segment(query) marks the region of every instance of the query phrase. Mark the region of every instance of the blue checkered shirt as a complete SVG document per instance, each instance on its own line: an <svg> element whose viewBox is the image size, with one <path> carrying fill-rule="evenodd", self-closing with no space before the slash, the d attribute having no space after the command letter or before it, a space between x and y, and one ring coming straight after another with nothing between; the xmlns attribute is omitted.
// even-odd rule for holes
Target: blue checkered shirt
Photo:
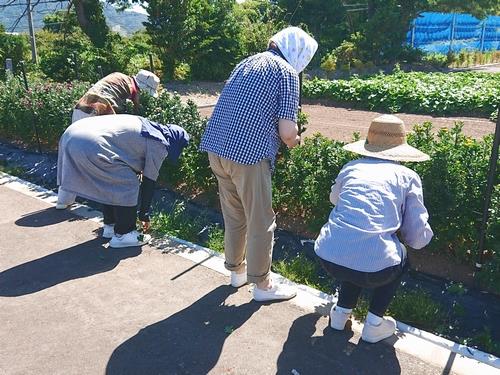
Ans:
<svg viewBox="0 0 500 375"><path fill-rule="evenodd" d="M296 122L299 98L299 81L297 73L287 62L274 51L267 51L252 56L240 62L231 74L223 90L202 138L200 150L211 152L223 158L246 165L255 164L265 159L270 159L272 169L280 143L278 124L278 119L287 119Z"/></svg>

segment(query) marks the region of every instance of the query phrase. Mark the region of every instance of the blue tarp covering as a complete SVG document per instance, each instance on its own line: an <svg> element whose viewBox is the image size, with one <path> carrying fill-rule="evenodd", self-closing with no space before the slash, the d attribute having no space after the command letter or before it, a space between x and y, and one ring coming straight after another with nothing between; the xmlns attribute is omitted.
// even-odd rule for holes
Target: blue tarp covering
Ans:
<svg viewBox="0 0 500 375"><path fill-rule="evenodd" d="M450 51L458 52L464 49L469 50L480 50L484 51L493 50L500 50L500 16L490 16L481 21L469 14L455 14L445 13L425 12L413 21L413 26L407 34L407 44L430 53L441 53L445 54Z"/></svg>

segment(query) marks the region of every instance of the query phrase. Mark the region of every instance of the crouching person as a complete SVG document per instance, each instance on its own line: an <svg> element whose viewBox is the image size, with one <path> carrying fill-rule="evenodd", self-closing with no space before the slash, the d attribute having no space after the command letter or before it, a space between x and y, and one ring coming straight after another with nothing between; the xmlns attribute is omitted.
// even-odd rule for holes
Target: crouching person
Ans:
<svg viewBox="0 0 500 375"><path fill-rule="evenodd" d="M72 123L84 118L105 115L124 113L127 99L133 101L135 113L138 111L140 104L140 92L145 92L152 96L157 97L160 80L154 73L145 70L141 70L134 76L129 76L119 72L112 73L103 78L93 85L78 101L73 110L72 119ZM58 201L55 209L65 209L69 206L74 203L76 196L60 187L58 193Z"/></svg>
<svg viewBox="0 0 500 375"><path fill-rule="evenodd" d="M139 235L136 229L137 209L139 207L139 218L145 227L149 227L149 211L153 195L155 182L158 177L160 168L165 158L170 162L175 163L189 140L189 136L184 129L176 125L162 125L138 116L128 115L111 115L85 118L71 125L61 137L58 158L57 183L65 191L103 204L104 228L102 237L111 238L110 247L118 247L139 246L149 242L150 236ZM139 191L142 199L138 203Z"/></svg>
<svg viewBox="0 0 500 375"><path fill-rule="evenodd" d="M400 119L391 115L383 115L373 120L370 126L367 139L345 145L344 149L366 156L348 163L342 168L331 189L330 200L335 206L331 212L328 222L323 226L315 243L315 251L327 272L341 282L338 301L330 313L330 326L337 330L343 330L363 288L373 291L367 316L362 333L362 340L374 343L393 335L396 328L395 320L384 315L400 283L402 275L409 267L405 247L398 238L398 232L406 244L412 248L419 249L427 245L434 235L428 223L428 214L423 202L421 180L415 172L401 165L399 161L418 162L428 160L429 156L406 144L405 126Z"/></svg>

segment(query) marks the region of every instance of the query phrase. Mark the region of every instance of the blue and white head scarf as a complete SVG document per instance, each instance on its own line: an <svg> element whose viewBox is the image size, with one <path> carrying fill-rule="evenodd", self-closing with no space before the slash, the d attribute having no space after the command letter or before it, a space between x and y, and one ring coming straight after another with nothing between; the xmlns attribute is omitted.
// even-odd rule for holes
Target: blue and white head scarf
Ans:
<svg viewBox="0 0 500 375"><path fill-rule="evenodd" d="M274 42L278 47L283 56L290 65L294 68L297 73L301 73L310 62L312 59L318 47L318 43L313 38L300 28L296 27L287 27L271 37L270 41Z"/></svg>

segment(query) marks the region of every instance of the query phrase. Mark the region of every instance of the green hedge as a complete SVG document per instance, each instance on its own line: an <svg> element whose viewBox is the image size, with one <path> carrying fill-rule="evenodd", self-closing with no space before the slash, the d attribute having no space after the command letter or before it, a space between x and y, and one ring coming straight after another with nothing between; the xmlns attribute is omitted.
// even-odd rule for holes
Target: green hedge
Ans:
<svg viewBox="0 0 500 375"><path fill-rule="evenodd" d="M409 143L430 154L432 158L431 162L408 164L422 176L424 191L424 198L430 214L430 222L436 236L428 247L432 250L446 253L463 261L473 264L475 259L489 159L492 146L492 135L478 141L464 135L460 123L452 129L441 129L434 136L431 123L415 126L408 139ZM332 182L344 164L357 156L342 150L343 143L316 134L294 149L282 152L277 161L273 189L275 209L280 216L287 218L303 231L316 232L326 220L332 207L328 199ZM6 83L0 83L0 136L34 145L30 106L34 104L41 136L46 147L56 148L58 138L68 124L72 105L89 85L84 83L68 85L54 83L34 84L29 96L16 79ZM164 92L157 98L146 96L142 98L142 114L156 121L182 125L191 135L191 141L176 168L165 163L159 180L191 195L208 192L215 195L216 182L210 170L206 154L198 151L200 139L207 121L200 117L194 104L182 104L179 97ZM500 224L500 178L500 164L497 168L496 186L493 196L487 242L487 258L492 259L483 278L490 285L500 285L500 245L498 235Z"/></svg>
<svg viewBox="0 0 500 375"><path fill-rule="evenodd" d="M396 69L393 74L388 75L382 74L366 78L354 77L348 80L333 80L313 79L304 83L304 95L309 98L323 98L345 103L361 108L393 113L400 112L440 115L475 115L485 117L494 117L499 106L500 90L500 74L494 74L469 72L451 73L432 73L412 72L406 73Z"/></svg>
<svg viewBox="0 0 500 375"><path fill-rule="evenodd" d="M183 151L181 159L176 167L164 163L160 176L161 181L166 182L177 187L182 191L186 193L215 192L216 188L216 181L209 167L208 157L207 153L203 153L198 151L202 134L206 125L207 120L200 117L196 105L191 101L187 105L182 103L179 96L173 96L164 91L156 98L149 96L145 96L141 97L142 108L141 115L155 121L166 124L171 123L179 125L186 129L190 135L190 142L187 148Z"/></svg>
<svg viewBox="0 0 500 375"><path fill-rule="evenodd" d="M28 145L35 145L36 140L33 123L33 116L39 129L42 146L46 149L52 149L56 146L61 134L71 122L71 111L76 102L91 85L87 83L56 83L37 80L29 82L30 91L27 93L21 80L17 76L7 82L0 82L0 137L23 142Z"/></svg>

